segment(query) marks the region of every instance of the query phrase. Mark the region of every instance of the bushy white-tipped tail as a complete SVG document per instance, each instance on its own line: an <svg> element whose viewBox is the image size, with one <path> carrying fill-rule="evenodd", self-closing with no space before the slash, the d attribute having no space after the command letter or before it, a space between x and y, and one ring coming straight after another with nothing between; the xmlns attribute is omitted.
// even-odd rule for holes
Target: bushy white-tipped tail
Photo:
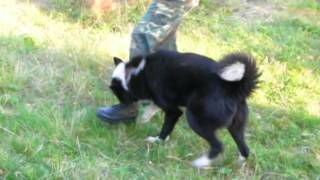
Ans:
<svg viewBox="0 0 320 180"><path fill-rule="evenodd" d="M256 88L259 81L258 80L260 74L256 65L255 59L251 56L243 53L233 53L224 57L219 63L219 68L217 74L225 83L226 92L234 96L238 97L242 99L248 97Z"/></svg>
<svg viewBox="0 0 320 180"><path fill-rule="evenodd" d="M239 81L243 78L245 71L245 65L239 62L235 62L237 63L231 64L225 67L221 70L220 74L219 74L221 78L227 81Z"/></svg>

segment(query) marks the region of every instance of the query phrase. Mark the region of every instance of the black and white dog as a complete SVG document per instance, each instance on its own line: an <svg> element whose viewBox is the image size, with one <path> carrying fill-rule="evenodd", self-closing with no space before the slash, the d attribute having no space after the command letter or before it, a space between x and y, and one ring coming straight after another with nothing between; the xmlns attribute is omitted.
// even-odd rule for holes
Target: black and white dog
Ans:
<svg viewBox="0 0 320 180"><path fill-rule="evenodd" d="M166 140L172 131L182 112L179 107L186 107L186 115L189 124L194 131L208 142L211 147L209 153L192 162L192 165L199 168L209 166L214 158L222 151L222 144L216 137L215 132L220 128L226 127L236 143L240 152L240 159L245 160L249 155L249 149L245 142L244 132L248 116L248 108L246 99L253 91L257 86L259 74L255 61L251 56L245 54L237 53L228 55L218 62L216 62L207 57L191 53L180 53L171 51L161 50L143 57L135 57L128 62L124 62L118 58L114 58L116 67L112 75L112 79L110 87L121 103L131 103L140 100L146 99L151 100L166 113L163 127L158 137L149 137L148 140L152 142L158 140Z"/></svg>

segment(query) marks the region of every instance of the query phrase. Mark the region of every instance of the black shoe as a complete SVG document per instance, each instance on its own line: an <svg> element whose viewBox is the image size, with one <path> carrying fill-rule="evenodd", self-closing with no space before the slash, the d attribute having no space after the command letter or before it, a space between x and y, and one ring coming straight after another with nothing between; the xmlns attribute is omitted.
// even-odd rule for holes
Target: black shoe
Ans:
<svg viewBox="0 0 320 180"><path fill-rule="evenodd" d="M136 103L134 103L132 104L127 105L123 104L119 104L109 107L107 107L99 108L96 113L97 117L103 121L111 124L115 124L123 122L133 122L138 113L138 107Z"/></svg>

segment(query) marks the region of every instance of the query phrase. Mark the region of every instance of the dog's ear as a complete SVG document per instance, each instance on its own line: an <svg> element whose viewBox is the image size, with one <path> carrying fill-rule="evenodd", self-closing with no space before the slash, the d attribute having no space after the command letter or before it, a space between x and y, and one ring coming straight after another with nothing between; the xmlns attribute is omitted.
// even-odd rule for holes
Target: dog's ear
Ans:
<svg viewBox="0 0 320 180"><path fill-rule="evenodd" d="M123 62L120 58L116 57L113 58L114 63L116 66L120 63Z"/></svg>

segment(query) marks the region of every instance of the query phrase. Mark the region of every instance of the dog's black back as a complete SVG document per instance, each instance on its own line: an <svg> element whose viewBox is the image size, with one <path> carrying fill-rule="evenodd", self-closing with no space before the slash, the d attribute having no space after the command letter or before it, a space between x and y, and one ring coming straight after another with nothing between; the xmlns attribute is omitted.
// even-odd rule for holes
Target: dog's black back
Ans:
<svg viewBox="0 0 320 180"><path fill-rule="evenodd" d="M151 82L147 85L153 94L152 97L154 101L159 101L162 105L160 106L186 106L190 98L195 91L202 91L209 88L211 84L210 82L215 81L216 77L211 75L215 69L214 62L209 59L205 57L192 54L182 54L174 52L168 51L159 51L147 57L146 60L147 64L145 70L146 78L147 82Z"/></svg>
<svg viewBox="0 0 320 180"><path fill-rule="evenodd" d="M111 87L117 96L130 96L130 100L150 99L165 112L166 116L164 125L160 134L160 139L165 139L171 132L176 122L181 114L180 106L185 106L187 110L187 118L190 125L195 132L208 141L211 147L208 157L210 159L214 158L222 149L222 145L214 134L214 131L222 127L227 127L236 142L243 157L247 158L249 154L249 150L244 141L244 129L248 114L248 109L246 99L253 91L256 87L259 74L255 62L252 57L244 54L230 54L218 62L204 56L191 53L181 53L162 50L149 55L146 57L137 57L133 59L125 65L126 81L128 89L126 90L119 88L119 79L113 78Z"/></svg>

